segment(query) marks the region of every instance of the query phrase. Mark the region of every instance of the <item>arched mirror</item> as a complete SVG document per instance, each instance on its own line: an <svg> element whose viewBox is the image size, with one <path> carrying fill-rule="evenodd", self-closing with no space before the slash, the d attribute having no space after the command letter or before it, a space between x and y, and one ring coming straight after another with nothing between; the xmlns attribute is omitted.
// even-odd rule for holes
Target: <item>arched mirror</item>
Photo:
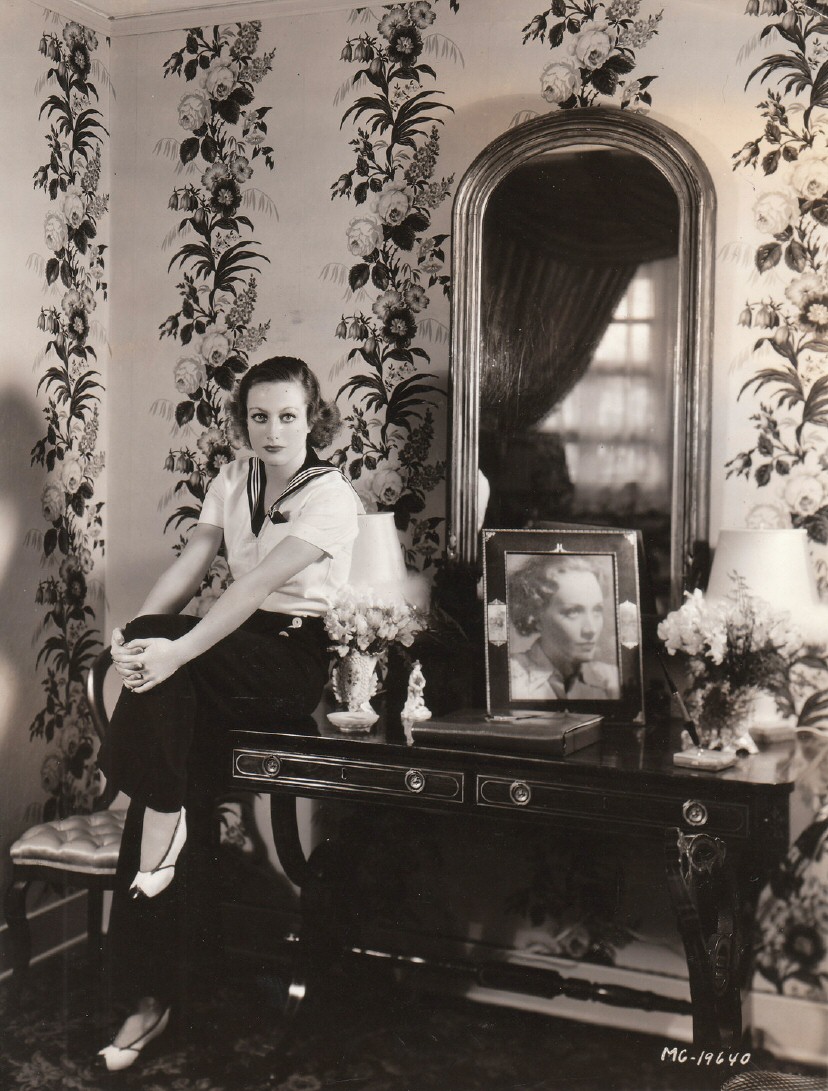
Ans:
<svg viewBox="0 0 828 1091"><path fill-rule="evenodd" d="M456 559L472 565L478 562L479 528L524 528L559 522L640 528L660 610L676 604L707 539L709 353L712 328L712 249L715 196L709 174L695 151L681 137L652 119L620 110L597 108L555 113L514 128L489 145L471 166L459 187L454 208L454 290L452 308L452 438L448 549Z"/></svg>

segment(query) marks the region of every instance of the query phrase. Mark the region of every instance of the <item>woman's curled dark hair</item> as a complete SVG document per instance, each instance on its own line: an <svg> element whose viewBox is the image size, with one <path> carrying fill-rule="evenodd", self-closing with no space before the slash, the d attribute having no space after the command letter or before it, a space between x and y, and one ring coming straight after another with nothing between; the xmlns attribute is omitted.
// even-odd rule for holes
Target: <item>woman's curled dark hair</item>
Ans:
<svg viewBox="0 0 828 1091"><path fill-rule="evenodd" d="M307 364L298 358L286 356L275 356L253 366L242 376L228 407L235 425L244 441L249 444L249 434L247 424L247 414L249 394L253 386L263 383L279 383L294 382L301 386L304 392L307 406L307 418L310 429L308 441L315 448L320 449L329 445L341 424L341 416L338 408L334 403L323 400L317 378Z"/></svg>
<svg viewBox="0 0 828 1091"><path fill-rule="evenodd" d="M587 572L593 575L605 593L600 569L587 556L564 554L540 554L532 556L528 562L508 577L510 619L519 635L527 636L539 631L538 617L548 605L552 597L559 589L557 578L570 572Z"/></svg>

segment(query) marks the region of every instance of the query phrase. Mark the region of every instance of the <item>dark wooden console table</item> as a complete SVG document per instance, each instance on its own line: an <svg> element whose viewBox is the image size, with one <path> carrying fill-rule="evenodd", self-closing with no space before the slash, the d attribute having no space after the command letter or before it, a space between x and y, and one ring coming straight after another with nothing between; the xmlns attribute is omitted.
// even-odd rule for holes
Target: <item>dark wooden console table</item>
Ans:
<svg viewBox="0 0 828 1091"><path fill-rule="evenodd" d="M294 1009L305 994L306 980L333 952L314 949L321 943L349 945L346 931L332 939L325 927L324 884L332 878L347 890L348 868L324 843L307 860L300 845L296 814L296 797L337 799L453 814L488 816L490 821L547 822L574 832L591 830L631 839L660 839L664 847L664 872L654 879L667 883L687 957L691 1003L636 989L590 983L546 970L499 962L469 967L484 985L550 996L561 994L618 1005L692 1013L694 1043L709 1049L736 1046L745 1039L741 1006L751 973L751 927L758 894L769 873L788 850L791 744L773 746L725 771L710 773L678 768L671 761L678 740L667 731L649 733L642 727L605 726L602 741L565 759L406 744L401 731L376 730L369 736L341 736L331 728L308 725L269 731L234 731L231 737L232 787L270 794L272 824L277 853L287 876L301 888L303 921L290 992Z"/></svg>

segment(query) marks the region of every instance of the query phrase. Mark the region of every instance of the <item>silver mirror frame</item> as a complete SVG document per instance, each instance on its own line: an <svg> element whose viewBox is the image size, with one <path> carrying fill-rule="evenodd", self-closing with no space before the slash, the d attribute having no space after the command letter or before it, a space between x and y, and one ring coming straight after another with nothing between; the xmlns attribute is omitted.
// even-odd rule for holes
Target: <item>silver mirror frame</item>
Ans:
<svg viewBox="0 0 828 1091"><path fill-rule="evenodd" d="M674 418L671 555L670 564L672 605L676 605L697 562L696 543L706 543L709 535L710 389L713 318L715 191L709 172L694 148L673 130L647 116L614 108L596 107L551 113L511 129L493 141L472 163L458 186L453 213L453 285L450 340L450 437L447 558L473 567L479 564L477 492L479 428L482 230L486 207L495 188L515 168L550 151L583 145L619 149L643 155L664 175L676 194L680 213L678 315L673 392Z"/></svg>

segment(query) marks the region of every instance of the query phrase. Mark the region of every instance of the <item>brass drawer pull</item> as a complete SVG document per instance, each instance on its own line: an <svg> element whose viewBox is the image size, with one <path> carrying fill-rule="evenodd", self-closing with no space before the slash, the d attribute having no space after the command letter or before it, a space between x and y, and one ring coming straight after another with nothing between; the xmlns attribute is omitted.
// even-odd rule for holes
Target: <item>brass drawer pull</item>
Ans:
<svg viewBox="0 0 828 1091"><path fill-rule="evenodd" d="M687 800L682 807L683 817L688 824L694 826L702 826L706 824L708 820L708 812L706 806L698 800Z"/></svg>
<svg viewBox="0 0 828 1091"><path fill-rule="evenodd" d="M268 755L262 759L262 766L263 772L269 776L274 777L278 776L281 770L281 762L278 756L274 755Z"/></svg>
<svg viewBox="0 0 828 1091"><path fill-rule="evenodd" d="M406 773L404 778L405 784L409 791L415 793L419 793L424 790L426 783L426 779L422 771L415 769L409 769Z"/></svg>
<svg viewBox="0 0 828 1091"><path fill-rule="evenodd" d="M515 781L510 785L509 794L512 801L515 805L524 806L530 802L532 794L531 789L528 784L522 781Z"/></svg>

